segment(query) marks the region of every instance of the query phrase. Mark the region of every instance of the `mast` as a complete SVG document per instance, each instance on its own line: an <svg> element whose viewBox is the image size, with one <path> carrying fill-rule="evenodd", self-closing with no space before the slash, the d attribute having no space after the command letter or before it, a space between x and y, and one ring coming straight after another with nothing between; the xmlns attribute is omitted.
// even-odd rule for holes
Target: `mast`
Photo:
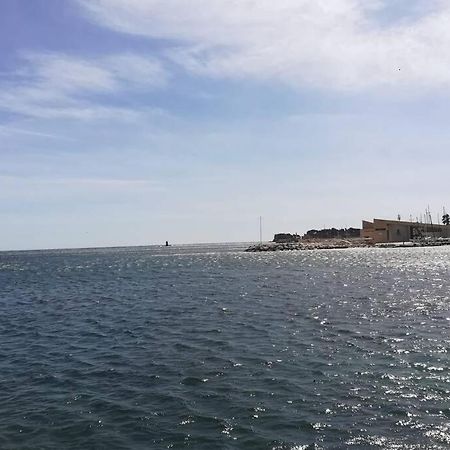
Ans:
<svg viewBox="0 0 450 450"><path fill-rule="evenodd" d="M259 219L259 225L260 243L262 243L262 216L260 216Z"/></svg>

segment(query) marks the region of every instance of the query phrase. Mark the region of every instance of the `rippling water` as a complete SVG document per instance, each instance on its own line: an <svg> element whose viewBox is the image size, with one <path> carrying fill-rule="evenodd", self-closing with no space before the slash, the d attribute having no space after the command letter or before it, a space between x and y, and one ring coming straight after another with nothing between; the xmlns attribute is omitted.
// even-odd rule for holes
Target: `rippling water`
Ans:
<svg viewBox="0 0 450 450"><path fill-rule="evenodd" d="M358 449L446 449L450 447L450 357L450 249L357 249L305 252L245 254L238 246L186 246L113 249L0 253L0 449L160 449L169 448L218 449Z"/></svg>

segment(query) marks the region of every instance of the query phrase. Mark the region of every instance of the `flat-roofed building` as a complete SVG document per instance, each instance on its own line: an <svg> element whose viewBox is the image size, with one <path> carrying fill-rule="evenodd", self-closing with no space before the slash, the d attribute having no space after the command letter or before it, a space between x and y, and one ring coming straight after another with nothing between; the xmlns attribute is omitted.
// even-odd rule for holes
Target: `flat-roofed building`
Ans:
<svg viewBox="0 0 450 450"><path fill-rule="evenodd" d="M436 238L443 237L450 238L450 226L442 225L434 225L415 222L411 222L396 220L374 219L373 222L362 220L361 238L368 239L375 243L406 242L419 238L432 237Z"/></svg>

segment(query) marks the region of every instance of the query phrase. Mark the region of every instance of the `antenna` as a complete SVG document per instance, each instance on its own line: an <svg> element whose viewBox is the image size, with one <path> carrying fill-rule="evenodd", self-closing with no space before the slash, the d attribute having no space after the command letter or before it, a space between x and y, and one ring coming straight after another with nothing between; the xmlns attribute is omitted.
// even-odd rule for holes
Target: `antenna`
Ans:
<svg viewBox="0 0 450 450"><path fill-rule="evenodd" d="M260 234L260 243L262 243L262 216L259 217Z"/></svg>

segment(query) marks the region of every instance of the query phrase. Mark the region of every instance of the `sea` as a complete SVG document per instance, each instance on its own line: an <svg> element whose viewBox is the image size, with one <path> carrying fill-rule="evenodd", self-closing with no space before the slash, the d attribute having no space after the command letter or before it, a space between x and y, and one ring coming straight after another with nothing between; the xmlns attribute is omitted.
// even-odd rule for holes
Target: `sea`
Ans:
<svg viewBox="0 0 450 450"><path fill-rule="evenodd" d="M0 449L260 449L281 450L332 449L450 449L450 248L356 249L255 253L245 253L243 244L0 252Z"/></svg>

